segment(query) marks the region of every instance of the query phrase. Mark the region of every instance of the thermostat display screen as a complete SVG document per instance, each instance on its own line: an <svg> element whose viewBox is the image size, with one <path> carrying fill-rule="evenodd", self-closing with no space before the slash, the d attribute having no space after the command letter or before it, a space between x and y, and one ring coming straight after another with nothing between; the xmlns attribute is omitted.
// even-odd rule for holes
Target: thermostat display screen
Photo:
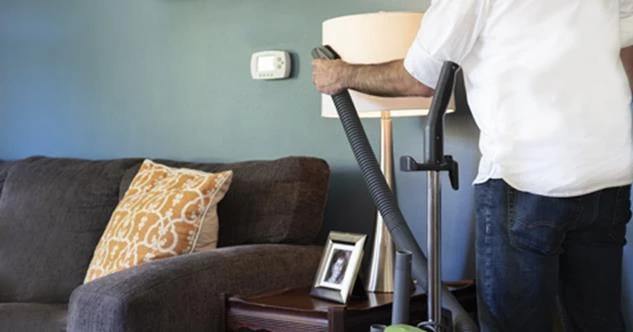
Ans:
<svg viewBox="0 0 633 332"><path fill-rule="evenodd" d="M275 57L273 56L262 56L258 57L258 69L261 71L273 71L275 68Z"/></svg>

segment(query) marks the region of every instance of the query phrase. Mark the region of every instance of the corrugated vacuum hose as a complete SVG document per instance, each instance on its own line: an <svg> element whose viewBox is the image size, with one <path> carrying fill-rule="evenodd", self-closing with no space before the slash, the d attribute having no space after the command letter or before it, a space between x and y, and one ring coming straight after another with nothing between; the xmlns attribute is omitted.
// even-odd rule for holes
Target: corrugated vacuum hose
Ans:
<svg viewBox="0 0 633 332"><path fill-rule="evenodd" d="M422 288L427 290L427 294L436 287L429 287L427 263L427 259L415 239L398 206L394 195L387 184L377 161L348 91L346 90L332 96L338 114L348 140L372 199L383 218L386 225L398 250L412 252L411 265L412 276ZM456 164L450 158L442 155L441 142L435 142L436 135L441 135L442 117L445 112L452 93L455 72L458 68L456 64L448 63L443 68L435 98L429 114L429 123L434 121L432 128L427 125L427 135L433 135L425 154L427 161L440 160L439 164L433 165L436 173L447 168L454 168L455 172L451 172L451 182L456 186ZM454 331L461 332L479 331L475 323L446 286L438 286L443 306L451 312ZM313 58L330 59L338 59L338 55L328 46L324 46L313 49L312 54ZM410 170L427 170L424 164L417 164L411 157L403 157L404 167ZM438 332L451 332L448 330L432 324L423 328ZM439 125L441 131L435 131ZM431 159L438 156L442 159ZM437 144L441 145L438 152ZM451 84L443 87L442 84Z"/></svg>

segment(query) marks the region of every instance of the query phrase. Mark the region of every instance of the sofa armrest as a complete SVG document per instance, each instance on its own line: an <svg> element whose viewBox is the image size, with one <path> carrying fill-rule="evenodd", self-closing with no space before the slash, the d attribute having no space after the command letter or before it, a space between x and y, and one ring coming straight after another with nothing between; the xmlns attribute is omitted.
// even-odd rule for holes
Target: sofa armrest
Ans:
<svg viewBox="0 0 633 332"><path fill-rule="evenodd" d="M70 297L68 331L135 331L220 331L224 325L224 313L225 295L236 294L249 295L287 287L305 287L312 283L322 252L323 247L273 244L259 244L219 248L212 251L185 255L145 264L100 278L76 288Z"/></svg>

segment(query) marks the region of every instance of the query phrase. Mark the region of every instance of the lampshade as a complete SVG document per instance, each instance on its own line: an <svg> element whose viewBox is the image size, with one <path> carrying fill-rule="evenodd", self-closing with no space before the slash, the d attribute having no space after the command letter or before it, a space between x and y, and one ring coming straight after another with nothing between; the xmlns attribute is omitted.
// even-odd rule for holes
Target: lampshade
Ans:
<svg viewBox="0 0 633 332"><path fill-rule="evenodd" d="M342 60L354 64L366 64L381 63L404 58L419 29L422 18L422 13L406 12L379 12L338 17L324 21L322 25L322 45L330 45L340 56ZM377 97L351 90L350 93L360 117L380 117L382 111L391 111L391 116L406 116L427 115L431 104L431 98L415 97ZM338 117L334 104L330 96L322 94L322 117Z"/></svg>

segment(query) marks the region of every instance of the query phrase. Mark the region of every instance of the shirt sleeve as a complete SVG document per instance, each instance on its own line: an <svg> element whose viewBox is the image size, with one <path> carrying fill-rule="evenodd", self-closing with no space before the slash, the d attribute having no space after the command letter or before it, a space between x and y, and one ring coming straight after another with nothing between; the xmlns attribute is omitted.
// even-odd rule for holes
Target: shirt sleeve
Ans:
<svg viewBox="0 0 633 332"><path fill-rule="evenodd" d="M404 60L405 69L415 78L422 83L432 88L436 87L442 66L445 61L452 61L459 64L468 55L480 34L485 22L487 15L489 0L433 0L428 10L424 13L420 29Z"/></svg>
<svg viewBox="0 0 633 332"><path fill-rule="evenodd" d="M620 24L621 30L620 34L621 40L621 48L627 47L633 45L633 0L620 0Z"/></svg>

